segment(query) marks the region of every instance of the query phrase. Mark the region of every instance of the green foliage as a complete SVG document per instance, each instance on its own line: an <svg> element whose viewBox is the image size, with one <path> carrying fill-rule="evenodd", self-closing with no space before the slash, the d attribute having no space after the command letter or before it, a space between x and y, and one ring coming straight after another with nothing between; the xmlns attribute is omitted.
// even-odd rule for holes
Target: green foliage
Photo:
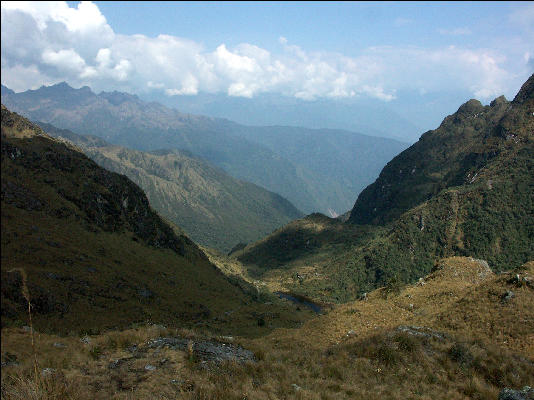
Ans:
<svg viewBox="0 0 534 400"><path fill-rule="evenodd" d="M260 334L267 329L256 326L256 321L249 317L252 312L262 313L273 307L254 301L252 296L230 282L187 237L178 234L151 209L143 192L126 177L106 171L78 151L46 135L28 121L2 107L2 175L1 274L2 326L10 326L27 320L27 304L23 296L20 274L12 268L22 268L28 276L28 290L31 296L33 324L38 331L68 334L74 332L97 333L104 329L129 326L133 323L150 321L168 325L192 326L200 322L214 324L216 330L225 331L232 325L232 333ZM291 325L300 318L280 308L278 317L270 320L270 326ZM229 318L221 318L228 310L235 310Z"/></svg>
<svg viewBox="0 0 534 400"><path fill-rule="evenodd" d="M362 293L386 285L385 294L394 293L403 283L412 282L429 273L437 259L456 255L473 257L486 260L495 272L514 268L534 258L534 130L524 127L534 127L532 112L534 106L533 93L521 91L522 102L497 101L486 107L475 101L468 102L443 122L437 130L427 132L418 142L389 163L374 184L369 186L359 197L348 224L332 220L319 230L309 228L318 218L312 216L288 225L258 243L248 246L238 260L266 270L276 268L283 272L314 264L325 279L309 279L287 288L324 301L344 302L355 299ZM354 222L373 223L362 226Z"/></svg>

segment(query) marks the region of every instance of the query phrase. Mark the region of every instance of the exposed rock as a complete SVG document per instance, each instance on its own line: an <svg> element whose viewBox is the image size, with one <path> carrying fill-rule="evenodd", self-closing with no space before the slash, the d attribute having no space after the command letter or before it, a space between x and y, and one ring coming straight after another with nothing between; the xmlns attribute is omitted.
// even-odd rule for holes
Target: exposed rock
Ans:
<svg viewBox="0 0 534 400"><path fill-rule="evenodd" d="M148 364L143 368L147 371L152 371L156 370L156 367L152 365Z"/></svg>
<svg viewBox="0 0 534 400"><path fill-rule="evenodd" d="M501 300L504 302L506 302L510 300L515 297L515 293L512 291L506 291L506 293L505 293L501 296Z"/></svg>
<svg viewBox="0 0 534 400"><path fill-rule="evenodd" d="M138 295L144 298L150 299L155 297L155 295L152 291L147 288L143 288L138 290Z"/></svg>
<svg viewBox="0 0 534 400"><path fill-rule="evenodd" d="M44 377L51 375L53 375L56 371L56 369L52 368L45 368L41 371L41 375Z"/></svg>
<svg viewBox="0 0 534 400"><path fill-rule="evenodd" d="M397 328L397 331L403 332L411 335L429 338L434 338L439 340L443 340L446 338L446 334L439 332L433 330L427 327L409 326L402 325Z"/></svg>
<svg viewBox="0 0 534 400"><path fill-rule="evenodd" d="M199 341L192 344L192 353L203 361L214 361L218 363L229 360L233 360L238 362L255 361L255 357L252 352L239 346L211 341ZM178 338L174 338L160 338L152 340L148 344L148 348L158 348L167 347L172 349L185 351L188 347L189 339Z"/></svg>
<svg viewBox="0 0 534 400"><path fill-rule="evenodd" d="M498 400L534 400L534 389L526 385L522 390L517 390L506 388L502 389L499 395Z"/></svg>
<svg viewBox="0 0 534 400"><path fill-rule="evenodd" d="M2 368L8 366L15 366L19 365L17 357L15 354L12 354L8 352L7 352L2 355L2 359L1 366Z"/></svg>

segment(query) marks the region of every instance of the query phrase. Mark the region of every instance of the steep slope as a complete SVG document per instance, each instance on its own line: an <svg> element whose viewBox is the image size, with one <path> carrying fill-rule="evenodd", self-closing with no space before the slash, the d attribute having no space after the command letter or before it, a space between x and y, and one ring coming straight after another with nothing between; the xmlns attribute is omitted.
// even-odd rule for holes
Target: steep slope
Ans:
<svg viewBox="0 0 534 400"><path fill-rule="evenodd" d="M98 330L103 328L128 326L134 322L147 321L186 326L204 324L221 331L237 330L259 333L258 318L269 308L248 296L219 272L195 244L165 223L149 206L148 200L140 188L124 176L105 170L71 146L48 136L38 127L2 106L1 170L2 176L1 272L2 326L27 324L27 297L30 296L34 326L39 330L66 333ZM273 319L273 326L288 322L283 312ZM236 310L231 317L223 317L227 310Z"/></svg>
<svg viewBox="0 0 534 400"><path fill-rule="evenodd" d="M532 139L533 123L532 110L534 103L532 96L532 76L511 103L502 96L496 99L488 106L484 106L477 100L470 100L459 108L457 112L444 120L438 129L424 133L418 142L390 161L382 171L376 182L369 186L360 194L352 211L349 221L358 224L383 224L393 220L409 209L437 194L444 189L474 182L478 173L496 157L506 157L510 149L506 144L510 141L518 146Z"/></svg>
<svg viewBox="0 0 534 400"><path fill-rule="evenodd" d="M284 227L258 243L250 245L233 256L252 271L261 271L273 282L276 278L285 289L328 301L347 301L378 286L414 280L428 273L438 258L458 255L486 259L494 271L508 270L534 258L534 130L533 77L530 77L511 104L499 98L489 107L483 107L473 100L462 106L457 113L447 118L440 129L426 133L420 141L389 163L376 182L361 194L346 226L339 221L327 222L325 226L336 226L338 240L321 240L324 232L306 228L315 221L309 217ZM373 193L388 193L385 197L376 196L376 212L370 210ZM412 162L420 162L413 174L407 167ZM356 224L362 220L376 224L363 226ZM480 130L475 129L477 118L481 118ZM399 170L410 171L404 179ZM436 155L435 160L427 155L423 150ZM302 279L290 280L298 273ZM318 244L307 250L314 243Z"/></svg>
<svg viewBox="0 0 534 400"><path fill-rule="evenodd" d="M182 151L174 150L164 150L149 152L143 152L111 145L96 137L88 137L75 134L69 131L56 128L49 124L39 124L49 134L67 139L79 146L84 153L104 168L127 176L144 190L152 206L162 215L182 228L197 243L226 252L239 242L248 243L257 240L290 221L303 216L293 205L280 196L248 182L240 181L227 175L224 171L213 167L204 161Z"/></svg>
<svg viewBox="0 0 534 400"><path fill-rule="evenodd" d="M119 92L94 94L87 86L76 90L64 83L21 93L14 93L2 85L2 103L34 121L42 121L64 129L69 129L77 133L97 135L114 144L122 145L139 150L178 149L186 150L223 169L233 177L251 182L281 195L305 213L320 211L326 213L332 208L337 213L343 213L351 207L354 199L362 188L373 180L386 161L403 149L407 145L393 140L376 138L346 132L341 134L327 130L317 130L298 128L260 128L243 126L227 120L184 114L156 103L145 103L135 96ZM299 136L289 147L283 138L287 129ZM346 150L343 157L336 157L336 152L341 148ZM379 154L371 154L378 146L383 149Z"/></svg>

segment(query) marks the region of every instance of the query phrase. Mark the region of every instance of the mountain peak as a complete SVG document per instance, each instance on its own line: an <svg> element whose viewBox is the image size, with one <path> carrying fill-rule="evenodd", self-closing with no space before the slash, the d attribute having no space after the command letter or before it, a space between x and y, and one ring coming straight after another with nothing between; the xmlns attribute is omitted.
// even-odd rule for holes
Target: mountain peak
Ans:
<svg viewBox="0 0 534 400"><path fill-rule="evenodd" d="M501 95L495 99L490 103L490 107L494 107L499 106L499 105L508 103L508 101L504 95Z"/></svg>
<svg viewBox="0 0 534 400"><path fill-rule="evenodd" d="M467 114L471 114L482 111L484 107L480 101L475 99L471 99L459 107L458 112L458 113Z"/></svg>
<svg viewBox="0 0 534 400"><path fill-rule="evenodd" d="M106 99L110 103L116 106L128 101L139 102L140 100L137 95L117 91L107 92L104 91L99 94L99 97Z"/></svg>

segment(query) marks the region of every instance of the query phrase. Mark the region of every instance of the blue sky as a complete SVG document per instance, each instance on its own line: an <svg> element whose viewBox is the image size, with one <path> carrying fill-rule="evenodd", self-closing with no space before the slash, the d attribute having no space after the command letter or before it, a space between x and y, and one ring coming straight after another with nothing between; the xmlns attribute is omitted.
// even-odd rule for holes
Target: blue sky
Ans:
<svg viewBox="0 0 534 400"><path fill-rule="evenodd" d="M391 104L405 102L404 96L419 96L414 105L429 102L441 93L460 99L475 97L487 103L502 93L511 99L534 69L534 2L390 2L386 3L338 2L81 2L2 2L2 83L16 91L20 91L65 81L75 87L87 85L96 91L120 90L132 93L166 96L192 96L205 93L251 98L265 94L276 94L308 101L319 99L367 99Z"/></svg>
<svg viewBox="0 0 534 400"><path fill-rule="evenodd" d="M276 48L280 35L309 51L329 50L349 55L357 55L358 51L370 46L405 46L409 45L432 46L443 46L453 44L467 44L480 47L490 38L495 39L497 33L507 36L522 34L522 30L511 24L502 23L503 17L525 7L525 3L501 2L377 2L179 2L100 2L95 2L116 32L128 35L139 33L154 37L164 34L194 39L213 49L222 43L232 47L246 41L265 48Z"/></svg>

